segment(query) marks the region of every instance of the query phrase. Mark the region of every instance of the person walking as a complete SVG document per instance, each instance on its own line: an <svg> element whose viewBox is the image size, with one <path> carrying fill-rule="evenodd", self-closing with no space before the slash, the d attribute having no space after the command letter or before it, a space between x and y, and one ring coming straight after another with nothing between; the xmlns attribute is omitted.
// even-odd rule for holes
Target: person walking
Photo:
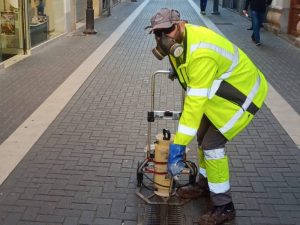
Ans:
<svg viewBox="0 0 300 225"><path fill-rule="evenodd" d="M202 15L206 15L206 12L207 0L200 0L200 7L201 13Z"/></svg>
<svg viewBox="0 0 300 225"><path fill-rule="evenodd" d="M272 0L246 0L245 5L243 12L246 16L249 5L250 5L252 22L252 26L253 32L251 37L253 42L258 46L261 46L260 37L260 28L262 25L264 19L267 6L268 6L271 4Z"/></svg>
<svg viewBox="0 0 300 225"><path fill-rule="evenodd" d="M205 27L190 24L180 18L180 13L175 9L161 8L151 19L151 25L146 27L153 33L156 41L156 46L152 51L155 57L160 60L167 56L174 71L174 75L177 79L186 93L183 109L174 141L170 146L168 160L168 172L173 176L179 175L185 166L184 157L187 146L197 135L199 159L199 176L196 184L177 189L177 195L182 198L195 198L200 197L204 190L208 190L214 207L199 218L198 224L202 225L221 224L235 218L235 210L230 190L228 156L225 151L225 144L241 132L249 123L262 105L267 94L267 82L263 74L253 63L244 52L226 38Z"/></svg>

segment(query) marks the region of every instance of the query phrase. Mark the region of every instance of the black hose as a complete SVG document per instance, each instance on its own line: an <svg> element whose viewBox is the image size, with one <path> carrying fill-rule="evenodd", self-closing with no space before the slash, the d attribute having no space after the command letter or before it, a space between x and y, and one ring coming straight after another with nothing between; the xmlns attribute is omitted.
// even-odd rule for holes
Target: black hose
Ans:
<svg viewBox="0 0 300 225"><path fill-rule="evenodd" d="M147 175L145 174L143 174L145 177L153 183L162 187L169 188L170 188L170 186L166 186L158 183L156 182Z"/></svg>
<svg viewBox="0 0 300 225"><path fill-rule="evenodd" d="M160 184L156 182L152 179L142 170L142 172L143 176L144 176L152 183L165 188L169 188L171 187ZM197 175L198 171L198 169L194 162L190 161L185 161L189 163L192 168L192 174ZM181 188L189 185L190 184L189 182L184 184L179 184L178 182L174 181L175 183L175 188ZM142 185L147 189L153 191L155 191L155 189L150 187L143 182L142 181Z"/></svg>
<svg viewBox="0 0 300 225"><path fill-rule="evenodd" d="M155 189L148 186L143 182L142 183L143 187L144 187L149 190L151 191L155 191Z"/></svg>

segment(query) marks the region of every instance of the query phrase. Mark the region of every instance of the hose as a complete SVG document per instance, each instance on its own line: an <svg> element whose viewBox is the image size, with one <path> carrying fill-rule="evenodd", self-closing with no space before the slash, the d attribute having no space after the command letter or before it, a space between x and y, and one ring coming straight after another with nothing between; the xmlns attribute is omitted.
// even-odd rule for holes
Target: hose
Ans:
<svg viewBox="0 0 300 225"><path fill-rule="evenodd" d="M194 162L190 161L186 161L185 163L187 164L188 163L190 167L186 166L186 167L191 169L192 171L192 173L190 174L197 175L198 171L198 169ZM171 187L167 186L160 184L156 182L152 179L142 170L142 174L152 183L165 188L169 188ZM189 182L184 184L180 184L179 182L174 181L174 187L177 188L181 188L189 185L190 184ZM155 189L150 187L143 182L142 181L142 185L147 189L151 191L155 191Z"/></svg>

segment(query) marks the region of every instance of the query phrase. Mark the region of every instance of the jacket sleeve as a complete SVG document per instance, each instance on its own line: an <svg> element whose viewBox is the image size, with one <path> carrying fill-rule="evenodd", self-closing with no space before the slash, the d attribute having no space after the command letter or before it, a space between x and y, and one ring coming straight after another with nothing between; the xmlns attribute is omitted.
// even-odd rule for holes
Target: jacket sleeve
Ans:
<svg viewBox="0 0 300 225"><path fill-rule="evenodd" d="M245 4L244 9L245 10L247 11L250 3L250 0L246 0Z"/></svg>
<svg viewBox="0 0 300 225"><path fill-rule="evenodd" d="M266 6L270 6L272 2L272 0L267 0L266 2Z"/></svg>
<svg viewBox="0 0 300 225"><path fill-rule="evenodd" d="M186 146L191 142L194 136L195 136L200 125L201 120L205 110L205 105L208 99L208 92L210 88L215 77L216 73L218 69L218 65L214 59L207 57L201 58L199 57L189 62L187 69L187 74L189 81L187 89L185 98L183 111L181 117L179 121L178 129L175 136L174 144L178 144Z"/></svg>

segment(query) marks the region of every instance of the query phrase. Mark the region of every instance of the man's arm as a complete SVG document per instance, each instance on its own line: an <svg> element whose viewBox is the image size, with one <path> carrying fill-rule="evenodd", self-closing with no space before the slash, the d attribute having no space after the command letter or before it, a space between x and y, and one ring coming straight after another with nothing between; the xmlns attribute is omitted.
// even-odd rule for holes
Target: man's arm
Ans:
<svg viewBox="0 0 300 225"><path fill-rule="evenodd" d="M174 176L180 173L183 169L185 165L183 162L184 155L186 147L192 140L196 134L200 124L200 122L205 111L205 104L208 99L208 93L216 74L218 67L217 63L209 57L198 57L198 58L191 60L187 68L188 80L189 80L187 90L183 111L181 117L179 121L178 130L175 136L174 143L170 145L168 161L168 170L170 174Z"/></svg>
<svg viewBox="0 0 300 225"><path fill-rule="evenodd" d="M217 63L212 58L206 57L200 57L190 62L188 66L187 71L189 82L185 99L183 111L181 117L179 121L178 130L175 136L174 143L175 144L181 145L185 146L189 144L195 136L200 124L203 115L205 110L205 104L208 99L208 92L215 78L215 74L217 73L218 67Z"/></svg>
<svg viewBox="0 0 300 225"><path fill-rule="evenodd" d="M243 11L247 11L250 3L250 0L246 0L245 4L244 9Z"/></svg>

